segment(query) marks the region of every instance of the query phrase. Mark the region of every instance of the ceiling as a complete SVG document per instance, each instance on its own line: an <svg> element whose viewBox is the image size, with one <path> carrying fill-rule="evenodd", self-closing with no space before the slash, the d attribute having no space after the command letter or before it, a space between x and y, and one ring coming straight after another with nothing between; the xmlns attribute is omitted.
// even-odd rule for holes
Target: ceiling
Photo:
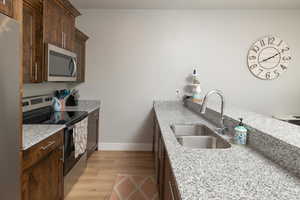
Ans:
<svg viewBox="0 0 300 200"><path fill-rule="evenodd" d="M300 9L300 0L69 0L74 4L76 8L81 9Z"/></svg>

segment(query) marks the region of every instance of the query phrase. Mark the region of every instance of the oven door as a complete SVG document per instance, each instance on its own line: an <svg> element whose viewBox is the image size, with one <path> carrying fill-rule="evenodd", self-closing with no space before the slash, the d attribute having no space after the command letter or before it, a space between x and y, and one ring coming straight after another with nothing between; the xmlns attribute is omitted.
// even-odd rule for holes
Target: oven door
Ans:
<svg viewBox="0 0 300 200"><path fill-rule="evenodd" d="M71 127L67 127L64 132L64 160L63 175L66 176L72 169L80 159L82 155L79 155L76 159L75 156L75 146L73 137L73 133L75 126L69 126Z"/></svg>
<svg viewBox="0 0 300 200"><path fill-rule="evenodd" d="M47 43L46 48L46 57L47 81L56 82L63 82L76 81L77 79L77 58L76 54L72 52Z"/></svg>

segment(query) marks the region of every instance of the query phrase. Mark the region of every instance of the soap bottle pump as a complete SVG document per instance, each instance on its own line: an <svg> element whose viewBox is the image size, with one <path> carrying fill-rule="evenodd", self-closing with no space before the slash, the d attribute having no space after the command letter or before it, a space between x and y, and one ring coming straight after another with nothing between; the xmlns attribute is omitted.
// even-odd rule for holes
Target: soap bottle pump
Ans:
<svg viewBox="0 0 300 200"><path fill-rule="evenodd" d="M237 126L233 129L235 130L234 139L234 143L236 144L245 145L247 142L247 130L244 125L243 120L243 118L239 118L240 122L239 122L238 126Z"/></svg>
<svg viewBox="0 0 300 200"><path fill-rule="evenodd" d="M193 70L193 71L192 75L193 79L192 83L195 84L200 84L200 80L199 82L197 75L197 71L195 67Z"/></svg>

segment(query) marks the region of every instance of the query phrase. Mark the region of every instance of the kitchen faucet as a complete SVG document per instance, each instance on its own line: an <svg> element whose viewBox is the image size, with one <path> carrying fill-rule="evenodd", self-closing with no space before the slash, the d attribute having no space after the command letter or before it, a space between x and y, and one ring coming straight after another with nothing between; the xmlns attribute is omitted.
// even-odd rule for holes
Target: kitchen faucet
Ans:
<svg viewBox="0 0 300 200"><path fill-rule="evenodd" d="M213 94L217 94L221 99L221 105L220 118L220 122L221 128L219 129L220 131L220 133L225 134L225 132L227 129L224 124L224 114L225 100L224 96L222 92L223 91L217 90L213 90L209 91L205 96L201 107L201 114L205 114L207 106L208 97Z"/></svg>

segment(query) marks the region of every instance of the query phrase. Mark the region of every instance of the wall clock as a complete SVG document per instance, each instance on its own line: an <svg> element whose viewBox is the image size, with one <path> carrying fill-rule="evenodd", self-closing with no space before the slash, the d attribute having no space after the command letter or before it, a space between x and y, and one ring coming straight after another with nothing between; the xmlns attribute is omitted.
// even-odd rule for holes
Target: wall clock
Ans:
<svg viewBox="0 0 300 200"><path fill-rule="evenodd" d="M287 71L288 65L292 58L290 52L290 48L283 40L278 37L274 36L266 36L256 41L251 47L248 52L248 67L251 73L256 77L263 80L272 80L277 79L283 72Z"/></svg>

